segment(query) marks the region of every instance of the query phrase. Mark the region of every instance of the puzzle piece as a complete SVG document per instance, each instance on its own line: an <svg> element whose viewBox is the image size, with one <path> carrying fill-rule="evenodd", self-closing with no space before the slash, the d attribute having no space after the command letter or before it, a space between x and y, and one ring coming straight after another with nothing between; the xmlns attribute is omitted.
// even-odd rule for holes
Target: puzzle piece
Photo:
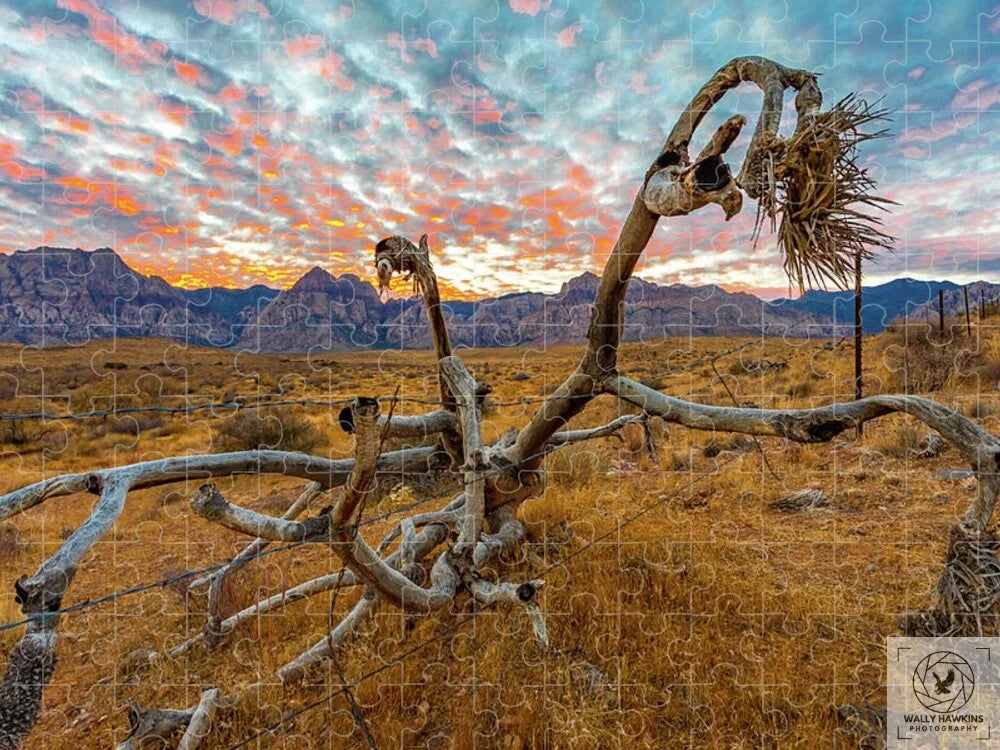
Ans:
<svg viewBox="0 0 1000 750"><path fill-rule="evenodd" d="M963 436L1000 432L996 147L1000 10L975 3L716 3L684 8L529 0L317 4L242 0L9 2L0 12L0 393L0 452L6 493L45 480L37 494L0 496L0 643L6 672L49 687L25 747L109 746L166 707L196 711L210 686L240 701L217 708L207 746L650 747L856 745L885 722L884 639L951 593L941 565L994 565L988 525L972 540L959 536L981 490L965 456L929 426L921 409L833 425L817 415L810 441L791 431L797 413L855 399L855 290L795 288L770 217L750 199L727 224L715 205L650 223L643 176L698 89L730 58L761 55L818 74L826 109L854 92L893 111L886 138L860 144L856 163L894 204L866 205L896 242L862 264L863 395L926 395L963 416ZM486 479L531 488L527 499L506 497L525 537L459 581L438 609L406 611L370 596L384 583L347 568L336 546L303 536L360 491L353 530L421 589L448 585L471 491ZM61 597L54 677L35 678L20 643L33 572L50 559ZM748 82L727 92L686 145L694 158L731 116L748 118L725 158L735 166L752 150L761 90ZM437 282L432 293L412 256L387 287L372 254L379 239L425 235ZM458 356L476 383L483 466L452 414L466 394L439 379L438 360ZM358 396L381 398L380 464L369 487L349 478L361 436ZM517 464L502 463L530 421L557 434ZM490 586L542 579L546 586L489 602ZM783 98L779 136L792 139L798 121L792 95ZM620 317L594 302L630 279ZM627 400L612 397L618 376L638 382ZM13 715L0 688L0 745ZM572 381L589 335L602 342ZM439 311L450 340L444 348L430 323ZM767 152L778 181L789 167L782 154ZM108 489L121 476L135 482L125 499ZM624 225L626 246L646 250L610 255ZM219 526L220 502L244 514ZM732 177L709 164L702 184ZM483 530L499 536L502 513ZM253 541L271 527L284 538ZM783 211L803 207L780 194Z"/></svg>

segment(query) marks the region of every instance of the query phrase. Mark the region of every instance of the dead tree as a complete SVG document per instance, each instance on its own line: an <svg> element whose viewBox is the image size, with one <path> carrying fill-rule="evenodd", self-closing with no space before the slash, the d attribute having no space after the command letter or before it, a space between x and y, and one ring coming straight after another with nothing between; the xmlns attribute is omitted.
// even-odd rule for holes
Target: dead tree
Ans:
<svg viewBox="0 0 1000 750"><path fill-rule="evenodd" d="M979 628L998 603L996 543L987 533L1000 487L1000 441L969 419L931 400L905 395L882 395L811 409L769 410L705 405L672 398L617 372L626 288L660 217L683 216L717 203L728 219L742 209L743 193L758 202L758 225L774 223L789 275L802 286L827 279L847 285L855 259L891 242L865 208L887 203L872 194L873 183L855 161L856 145L874 135L860 129L883 114L852 97L823 112L816 76L757 57L734 59L713 75L685 109L650 168L606 264L593 305L586 347L579 363L519 432L485 445L481 433L483 396L488 390L451 351L426 236L417 245L399 236L378 242L374 261L382 284L401 273L411 277L426 306L438 360L438 378L445 409L420 416L381 415L378 400L359 397L341 422L355 435L355 459L337 460L266 450L165 459L47 479L0 497L0 521L57 497L86 492L99 496L92 514L37 571L16 581L17 600L31 623L11 655L0 691L0 747L16 747L34 724L44 687L52 675L60 611L78 565L94 544L116 524L131 490L193 479L260 473L280 474L306 480L303 497L280 519L231 504L211 483L203 486L190 502L194 512L210 522L241 532L254 541L221 572L203 581L210 584L210 605L204 632L167 652L172 657L197 645L220 648L227 635L256 614L328 591L360 586L364 591L350 612L301 655L278 670L269 682L292 680L343 647L357 627L383 605L411 614L443 609L464 596L485 604L514 604L526 611L541 645L548 639L537 599L543 580L491 583L478 574L487 563L525 538L518 505L543 490L545 455L565 445L612 434L630 421L655 416L691 429L777 437L803 443L823 443L860 424L894 412L908 413L939 433L962 453L979 482L978 494L954 531L935 606L905 620L909 631L956 632ZM219 582L271 542L328 545L344 566L222 620L216 604ZM378 545L365 538L361 522L373 480L381 471L401 475L449 469L463 477L463 490L441 509L404 516ZM723 158L745 122L740 115L723 124L692 161L688 151L699 122L726 92L746 80L763 90L763 107L741 169L735 178ZM130 747L161 733L184 733L189 747L210 731L211 718L235 697L212 690L197 705L178 710L130 708ZM570 429L570 421L601 394L638 406L642 414L590 429ZM440 436L439 445L382 453L382 442L388 436ZM787 140L778 134L784 92L795 89L796 129ZM310 499L335 487L344 487L333 507L298 521ZM141 661L160 657L144 651Z"/></svg>

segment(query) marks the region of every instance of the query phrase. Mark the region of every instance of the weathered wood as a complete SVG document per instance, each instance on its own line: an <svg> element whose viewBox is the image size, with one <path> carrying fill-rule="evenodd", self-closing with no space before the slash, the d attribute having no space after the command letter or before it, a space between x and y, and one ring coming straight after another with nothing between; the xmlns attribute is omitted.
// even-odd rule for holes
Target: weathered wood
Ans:
<svg viewBox="0 0 1000 750"><path fill-rule="evenodd" d="M315 481L325 489L345 484L354 465L354 459L333 460L306 454L266 450L258 450L207 455L173 457L84 473L58 476L38 482L0 496L0 522L35 506L49 498L89 491L100 486L106 477L127 473L131 476L130 489L142 489L178 482L247 474L277 474ZM377 462L376 472L395 475L421 475L448 467L447 457L435 447L419 447L384 453Z"/></svg>
<svg viewBox="0 0 1000 750"><path fill-rule="evenodd" d="M428 236L423 234L417 246L403 236L392 236L378 241L375 250L375 261L380 288L387 288L394 274L406 274L407 278L413 280L415 290L422 296L438 361L452 355L447 327L442 310L437 278L430 259ZM461 436L452 425L441 430L442 445L451 457L453 465L460 463ZM454 413L455 406L444 379L439 370L439 391L446 410Z"/></svg>
<svg viewBox="0 0 1000 750"><path fill-rule="evenodd" d="M870 396L859 400L810 409L771 410L702 405L670 397L628 378L613 376L605 382L609 392L669 422L677 423L693 429L784 437L802 443L826 442L859 423L897 412L909 414L940 433L968 460L978 479L979 493L961 521L967 531L985 531L992 515L1000 485L1000 441L973 421L939 403L921 397L905 395Z"/></svg>
<svg viewBox="0 0 1000 750"><path fill-rule="evenodd" d="M652 213L665 217L686 215L711 203L719 204L724 209L726 221L742 209L742 193L732 178L730 168L722 160L722 156L736 138L746 119L738 115L731 118L719 128L698 158L690 165L672 164L656 171L647 178L642 194L643 202Z"/></svg>
<svg viewBox="0 0 1000 750"><path fill-rule="evenodd" d="M332 632L325 635L305 652L278 670L273 677L278 681L283 682L299 678L308 668L325 660L355 631L359 625L378 610L378 597L367 594L361 597L346 617L336 626ZM419 561L449 537L449 527L436 523L426 526L414 539L411 554L414 560ZM400 565L401 555L397 552L385 561L387 565Z"/></svg>
<svg viewBox="0 0 1000 750"><path fill-rule="evenodd" d="M630 278L655 229L659 216L648 208L643 199L646 185L644 181L605 266L592 311L586 350L577 368L544 403L520 432L510 453L513 460L520 463L534 457L530 463L537 466L539 454L553 433L565 427L601 389L598 384L615 371L624 315L624 299ZM693 134L707 112L730 90L744 81L751 81L761 88L765 95L760 117L736 183L752 197L759 197L759 174L766 154L778 132L782 108L782 95L786 88L797 88L796 106L800 126L817 112L822 100L815 76L805 71L790 69L762 57L735 58L718 70L693 98L672 129L659 155L646 174L647 181L659 171L675 166L686 167L690 161L688 150ZM723 131L714 142L717 149L726 143L727 133Z"/></svg>
<svg viewBox="0 0 1000 750"><path fill-rule="evenodd" d="M218 642L221 619L219 612L222 600L222 594L226 581L237 571L251 560L256 558L270 544L268 540L258 537L241 551L227 566L207 577L209 584L205 630L206 642L211 648ZM294 520L305 510L312 501L322 493L322 486L315 482L309 482L297 498L282 516L282 520ZM199 582L195 580L190 588L194 587Z"/></svg>
<svg viewBox="0 0 1000 750"><path fill-rule="evenodd" d="M129 701L127 707L131 731L127 738L117 746L117 750L137 750L147 747L165 746L179 732L188 725L196 709L179 710L150 708L144 709Z"/></svg>
<svg viewBox="0 0 1000 750"><path fill-rule="evenodd" d="M446 410L438 410L426 414L416 415L383 415L379 417L379 426L384 437L421 438L458 428L455 412ZM340 413L339 424L342 430L350 434L354 432L353 414L351 408L346 408Z"/></svg>
<svg viewBox="0 0 1000 750"><path fill-rule="evenodd" d="M213 484L207 484L202 486L190 501L190 508L201 517L235 531L270 541L295 542L327 540L330 530L330 516L326 514L310 518L303 522L280 519L243 508L227 501Z"/></svg>
<svg viewBox="0 0 1000 750"><path fill-rule="evenodd" d="M328 591L350 588L362 583L352 571L348 570L314 578L245 608L220 622L213 636L220 641L243 623L254 619L274 609L290 605ZM387 534L378 548L379 553L383 552L393 540L399 537L403 523L408 521L412 526L429 527L415 535L406 549L410 563L420 560L449 537L450 530L460 520L457 511L445 509L405 518ZM187 652L194 646L207 640L204 631L167 650L168 657L175 658ZM401 548L384 559L387 564L406 573L406 561L403 549Z"/></svg>
<svg viewBox="0 0 1000 750"><path fill-rule="evenodd" d="M554 433L547 441L547 447L553 449L574 443L610 436L617 436L621 429L629 424L643 421L643 414L635 414L631 415L624 415L607 424L592 428L562 431Z"/></svg>
<svg viewBox="0 0 1000 750"><path fill-rule="evenodd" d="M0 682L0 750L18 750L36 722L41 705L43 693L51 678L56 664L55 648L56 638L55 629L50 622L35 622L28 626L27 632L11 650L3 678Z"/></svg>
<svg viewBox="0 0 1000 750"><path fill-rule="evenodd" d="M208 736L218 706L220 695L219 689L212 687L203 691L197 706L194 710L183 735L177 746L177 750L196 750L204 738Z"/></svg>
<svg viewBox="0 0 1000 750"><path fill-rule="evenodd" d="M224 581L246 563L260 554L269 544L268 540L258 538L249 544L226 566L210 574L192 581L188 590L195 590L206 584L210 584L209 597L209 612L213 611L212 600L218 598L218 590ZM320 483L310 482L303 489L296 499L281 517L284 520L294 520L323 492Z"/></svg>
<svg viewBox="0 0 1000 750"><path fill-rule="evenodd" d="M126 495L135 476L134 472L125 469L102 476L93 482L99 487L100 497L88 519L48 558L42 563L34 575L20 578L15 585L17 600L21 605L23 613L31 615L48 612L59 608L63 596L74 577L78 563L96 542L102 538L118 519L124 507Z"/></svg>
<svg viewBox="0 0 1000 750"><path fill-rule="evenodd" d="M480 537L485 509L484 482L481 473L486 466L481 433L480 412L478 405L476 381L458 357L447 357L439 361L439 371L456 402L463 445L465 494L464 519L456 548L456 555L471 558L474 546Z"/></svg>

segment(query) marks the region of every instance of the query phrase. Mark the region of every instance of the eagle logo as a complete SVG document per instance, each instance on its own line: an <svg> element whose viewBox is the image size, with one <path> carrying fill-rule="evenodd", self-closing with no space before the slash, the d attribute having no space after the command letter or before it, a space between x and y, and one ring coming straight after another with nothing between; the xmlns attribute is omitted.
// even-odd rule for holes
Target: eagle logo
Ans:
<svg viewBox="0 0 1000 750"><path fill-rule="evenodd" d="M913 674L913 690L918 701L926 708L938 713L950 713L958 710L965 706L971 698L975 687L975 679L971 665L960 655L950 651L939 651L926 656L917 666Z"/></svg>
<svg viewBox="0 0 1000 750"><path fill-rule="evenodd" d="M935 694L940 695L949 694L951 685L954 681L955 675L954 669L949 669L946 678L942 679L934 671L932 674L935 680Z"/></svg>

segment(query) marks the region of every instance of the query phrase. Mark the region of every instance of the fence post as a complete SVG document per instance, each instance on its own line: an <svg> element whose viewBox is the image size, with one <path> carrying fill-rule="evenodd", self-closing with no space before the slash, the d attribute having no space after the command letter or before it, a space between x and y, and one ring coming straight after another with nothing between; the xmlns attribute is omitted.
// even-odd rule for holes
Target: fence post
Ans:
<svg viewBox="0 0 1000 750"><path fill-rule="evenodd" d="M964 300L967 325L967 335L971 338L971 321L969 308L968 287L963 285Z"/></svg>
<svg viewBox="0 0 1000 750"><path fill-rule="evenodd" d="M858 251L855 256L855 283L854 306L855 321L854 326L855 383L855 400L862 399L862 341L863 337L862 320L862 255ZM861 437L863 433L863 422L859 421L857 427L857 438Z"/></svg>

